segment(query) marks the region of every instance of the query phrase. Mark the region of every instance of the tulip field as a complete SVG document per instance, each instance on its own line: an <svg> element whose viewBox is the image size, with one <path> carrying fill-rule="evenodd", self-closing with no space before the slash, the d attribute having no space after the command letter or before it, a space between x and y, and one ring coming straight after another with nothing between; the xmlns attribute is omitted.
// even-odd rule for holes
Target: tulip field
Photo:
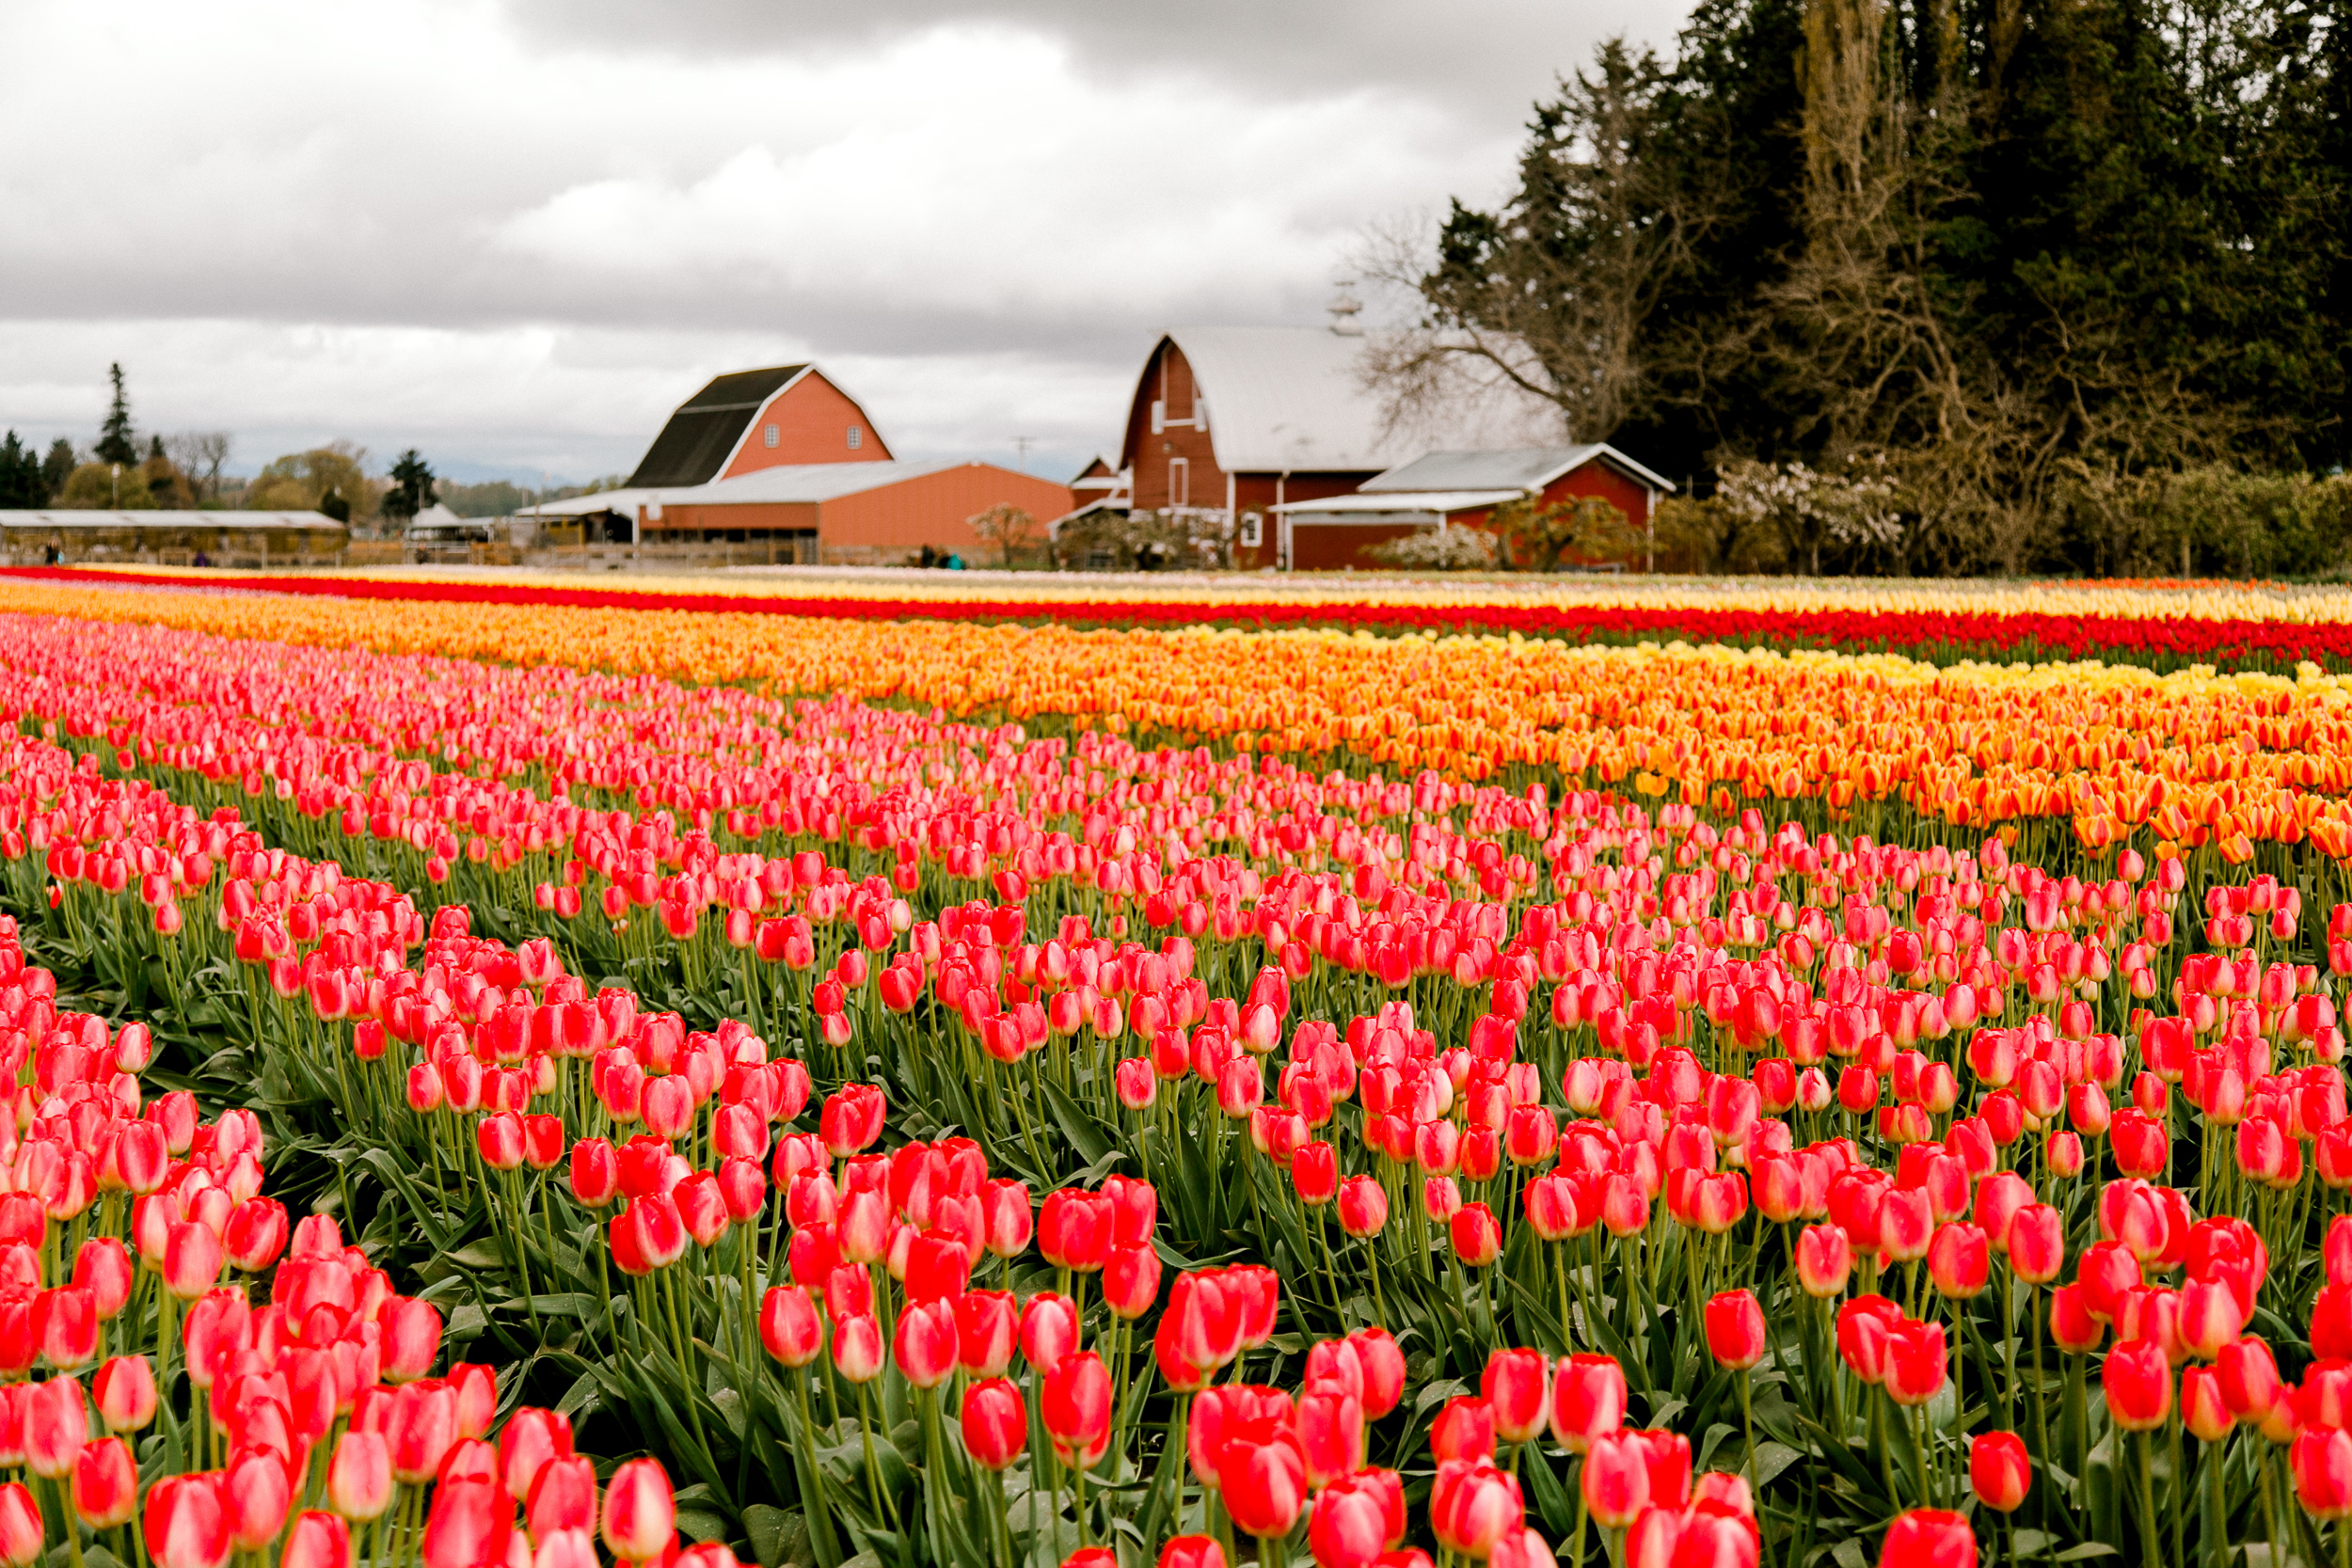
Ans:
<svg viewBox="0 0 2352 1568"><path fill-rule="evenodd" d="M2101 659L2003 662L1879 636L1874 649L1592 640L1565 627L1264 626L1154 620L738 608L259 591L95 578L0 579L0 1041L16 1111L0 1128L0 1557L8 1568L917 1568L922 1565L1400 1568L1924 1568L2004 1561L2261 1568L2352 1562L2352 1138L2338 996L2352 967L2352 679L2329 673L2339 626L2230 602L2259 631L2132 663L2167 627L2101 631Z"/></svg>

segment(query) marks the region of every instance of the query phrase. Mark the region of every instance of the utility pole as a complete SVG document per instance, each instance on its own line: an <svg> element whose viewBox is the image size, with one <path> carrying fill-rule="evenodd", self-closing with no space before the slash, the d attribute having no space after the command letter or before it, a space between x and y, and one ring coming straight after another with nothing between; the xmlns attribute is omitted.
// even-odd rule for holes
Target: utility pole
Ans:
<svg viewBox="0 0 2352 1568"><path fill-rule="evenodd" d="M1026 472L1025 461L1029 450L1038 443L1039 438L1027 436L1015 436L1013 441L1018 454L1017 466L1023 472Z"/></svg>

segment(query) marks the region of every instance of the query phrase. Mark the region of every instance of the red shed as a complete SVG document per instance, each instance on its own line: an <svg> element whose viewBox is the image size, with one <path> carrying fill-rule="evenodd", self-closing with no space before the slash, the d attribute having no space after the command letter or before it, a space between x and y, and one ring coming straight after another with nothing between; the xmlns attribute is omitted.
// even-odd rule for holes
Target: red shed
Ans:
<svg viewBox="0 0 2352 1568"><path fill-rule="evenodd" d="M1299 569L1332 569L1374 564L1363 553L1368 547L1420 531L1486 523L1499 505L1527 498L1544 506L1588 496L1610 501L1636 528L1647 531L1658 497L1674 492L1673 483L1604 443L1582 446L1433 451L1367 480L1352 494L1278 506L1282 555Z"/></svg>

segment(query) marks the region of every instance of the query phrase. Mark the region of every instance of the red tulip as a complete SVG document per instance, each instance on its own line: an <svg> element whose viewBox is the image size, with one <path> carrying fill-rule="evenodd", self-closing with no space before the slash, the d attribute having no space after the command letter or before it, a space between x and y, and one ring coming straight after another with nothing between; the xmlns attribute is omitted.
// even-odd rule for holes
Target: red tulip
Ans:
<svg viewBox="0 0 2352 1568"><path fill-rule="evenodd" d="M1032 1296L1021 1313L1019 1338L1021 1351L1035 1372L1046 1373L1077 1348L1080 1330L1074 1303L1068 1297L1042 1291Z"/></svg>
<svg viewBox="0 0 2352 1568"><path fill-rule="evenodd" d="M1092 1273L1104 1267L1115 1237L1117 1215L1113 1202L1104 1195L1062 1188L1046 1196L1037 1220L1036 1239L1041 1255L1056 1268Z"/></svg>
<svg viewBox="0 0 2352 1568"><path fill-rule="evenodd" d="M1881 1386L1885 1380L1893 1329L1904 1320L1899 1308L1891 1301L1880 1295L1862 1295L1841 1305L1835 1326L1837 1352L1859 1380L1867 1386Z"/></svg>
<svg viewBox="0 0 2352 1568"><path fill-rule="evenodd" d="M72 1503L80 1521L94 1529L107 1529L127 1523L135 1513L138 1485L137 1465L125 1440L110 1436L84 1446L76 1460L72 1487Z"/></svg>
<svg viewBox="0 0 2352 1568"><path fill-rule="evenodd" d="M1162 1547L1154 1568L1229 1568L1220 1544L1213 1536L1196 1535L1170 1538Z"/></svg>
<svg viewBox="0 0 2352 1568"><path fill-rule="evenodd" d="M281 1553L279 1568L351 1568L352 1555L349 1528L342 1519L330 1513L309 1511L297 1515Z"/></svg>
<svg viewBox="0 0 2352 1568"><path fill-rule="evenodd" d="M1386 1417L1401 1402L1406 1372L1405 1358L1394 1338L1384 1328L1371 1327L1349 1336L1347 1342L1356 1353L1363 1380L1363 1397L1367 1419L1377 1420Z"/></svg>
<svg viewBox="0 0 2352 1568"><path fill-rule="evenodd" d="M165 1477L150 1488L142 1510L143 1532L151 1560L160 1568L223 1568L231 1551L229 1513L218 1494L216 1472Z"/></svg>
<svg viewBox="0 0 2352 1568"><path fill-rule="evenodd" d="M407 1385L394 1392L383 1423L395 1480L406 1485L419 1485L432 1479L452 1446L457 1441L455 1391L449 1385L437 1379Z"/></svg>
<svg viewBox="0 0 2352 1568"><path fill-rule="evenodd" d="M1818 1224L1807 1227L1798 1234L1795 1261L1800 1282L1806 1293L1818 1299L1832 1299L1844 1291L1851 1271L1851 1245L1844 1229L1833 1225Z"/></svg>
<svg viewBox="0 0 2352 1568"><path fill-rule="evenodd" d="M1386 1191L1375 1178L1365 1174L1347 1178L1340 1183L1337 1198L1338 1215L1343 1231L1353 1237L1367 1238L1380 1235L1387 1223L1390 1206Z"/></svg>
<svg viewBox="0 0 2352 1568"><path fill-rule="evenodd" d="M44 1538L44 1525L41 1511L25 1486L20 1482L0 1483L0 1561L11 1568L30 1568L40 1560Z"/></svg>
<svg viewBox="0 0 2352 1568"><path fill-rule="evenodd" d="M863 1384L880 1375L883 1363L883 1342L880 1324L870 1312L860 1311L835 1318L833 1328L833 1354L835 1370L848 1381Z"/></svg>
<svg viewBox="0 0 2352 1568"><path fill-rule="evenodd" d="M771 1287L763 1297L760 1323L761 1340L769 1354L786 1367L803 1368L814 1361L823 1346L823 1322L807 1289L795 1285Z"/></svg>
<svg viewBox="0 0 2352 1568"><path fill-rule="evenodd" d="M294 1498L294 1486L284 1456L270 1449L244 1449L233 1454L218 1483L219 1494L228 1510L231 1539L242 1551L256 1551L275 1539L281 1531ZM428 1568L453 1568L447 1562L430 1562Z"/></svg>
<svg viewBox="0 0 2352 1568"><path fill-rule="evenodd" d="M642 1459L626 1462L614 1471L605 1490L600 1529L605 1546L618 1560L638 1563L658 1560L676 1542L675 1500L670 1480L658 1460ZM881 1112L876 1109L875 1117L877 1134Z"/></svg>
<svg viewBox="0 0 2352 1568"><path fill-rule="evenodd" d="M100 1367L91 1383L92 1399L109 1433L142 1431L152 1421L157 1410L158 1395L151 1364L144 1355L117 1356Z"/></svg>
<svg viewBox="0 0 2352 1568"><path fill-rule="evenodd" d="M1216 1469L1220 1497L1236 1528L1262 1540L1276 1539L1288 1535L1308 1497L1304 1461L1290 1435L1282 1433L1262 1441L1240 1437L1226 1442Z"/></svg>
<svg viewBox="0 0 2352 1568"><path fill-rule="evenodd" d="M994 1179L984 1185L979 1191L989 1252L1000 1258L1009 1259L1025 1251L1032 1238L1034 1222L1025 1183L1009 1179Z"/></svg>
<svg viewBox="0 0 2352 1568"><path fill-rule="evenodd" d="M1986 1232L1972 1223L1953 1222L1939 1227L1931 1240L1927 1260L1931 1282L1940 1294L1952 1299L1971 1299L1984 1291L1989 1278L1990 1246Z"/></svg>
<svg viewBox="0 0 2352 1568"><path fill-rule="evenodd" d="M1440 1543L1451 1550L1482 1560L1489 1555L1498 1538L1524 1528L1524 1507L1517 1478L1477 1459L1441 1463L1430 1495L1429 1511L1430 1526Z"/></svg>
<svg viewBox="0 0 2352 1568"><path fill-rule="evenodd" d="M2057 1288L2051 1294L2050 1326L2053 1338L2059 1348L2073 1354L2085 1354L2096 1348L2105 1337L2105 1324L2090 1310L2082 1286L2078 1284Z"/></svg>
<svg viewBox="0 0 2352 1568"><path fill-rule="evenodd" d="M1950 1367L1945 1327L1940 1323L1905 1321L1895 1325L1888 1334L1884 1386L1888 1395L1897 1404L1908 1407L1925 1403L1945 1387Z"/></svg>
<svg viewBox="0 0 2352 1568"><path fill-rule="evenodd" d="M893 1357L908 1383L918 1388L934 1388L955 1371L957 1363L957 1329L954 1304L941 1300L909 1306L900 1315L894 1334Z"/></svg>
<svg viewBox="0 0 2352 1568"><path fill-rule="evenodd" d="M91 1293L96 1316L101 1321L112 1321L127 1303L135 1279L135 1270L128 1251L121 1241L112 1236L98 1236L85 1241L75 1260L72 1284Z"/></svg>
<svg viewBox="0 0 2352 1568"><path fill-rule="evenodd" d="M1492 1413L1494 1429L1500 1439L1516 1444L1529 1442L1543 1432L1549 1418L1549 1383L1547 1360L1539 1351L1498 1349L1491 1352L1482 1375L1481 1391Z"/></svg>
<svg viewBox="0 0 2352 1568"><path fill-rule="evenodd" d="M2224 1395L2219 1374L2210 1367L2191 1366L2183 1370L2180 1394L2182 1421L2185 1428L2202 1442L2213 1443L2224 1439L2235 1426L2235 1418Z"/></svg>
<svg viewBox="0 0 2352 1568"><path fill-rule="evenodd" d="M1456 1256L1467 1266L1478 1269L1491 1265L1501 1254L1502 1241L1501 1227L1488 1206L1482 1202L1465 1205L1452 1216L1450 1223L1451 1237Z"/></svg>
<svg viewBox="0 0 2352 1568"><path fill-rule="evenodd" d="M1116 1317L1131 1321L1146 1314L1156 1301L1162 1272L1158 1253L1149 1244L1115 1247L1108 1257L1103 1275L1102 1287L1104 1301Z"/></svg>
<svg viewBox="0 0 2352 1568"><path fill-rule="evenodd" d="M1894 1518L1883 1542L1879 1559L1880 1568L1975 1568L1978 1560L1974 1532L1963 1514L1937 1510L1915 1509Z"/></svg>
<svg viewBox="0 0 2352 1568"><path fill-rule="evenodd" d="M1112 1402L1111 1379L1096 1353L1075 1351L1063 1355L1046 1371L1041 1400L1041 1418L1057 1457L1064 1465L1089 1469L1107 1449Z"/></svg>
<svg viewBox="0 0 2352 1568"><path fill-rule="evenodd" d="M57 1377L33 1385L23 1398L23 1425L25 1464L32 1473L44 1479L61 1481L70 1476L87 1438L87 1415L82 1386L73 1377Z"/></svg>
<svg viewBox="0 0 2352 1568"><path fill-rule="evenodd" d="M2295 1438L2288 1457L2299 1502L2315 1518L2340 1521L2352 1517L2352 1434L2340 1428L2305 1427Z"/></svg>
<svg viewBox="0 0 2352 1568"><path fill-rule="evenodd" d="M991 1470L1003 1470L1024 1450L1028 1433L1025 1405L1017 1387L1003 1377L991 1377L966 1388L959 1421L966 1449L976 1462Z"/></svg>
<svg viewBox="0 0 2352 1568"><path fill-rule="evenodd" d="M1592 1438L1583 1464L1581 1484L1585 1504L1595 1520L1607 1528L1625 1528L1649 1503L1649 1466L1646 1447L1629 1435L1614 1434Z"/></svg>
<svg viewBox="0 0 2352 1568"><path fill-rule="evenodd" d="M1364 1458L1364 1416L1360 1396L1335 1380L1307 1388L1296 1400L1294 1432L1310 1487L1325 1487L1360 1468Z"/></svg>
<svg viewBox="0 0 2352 1568"><path fill-rule="evenodd" d="M1343 1480L1317 1492L1310 1513L1309 1545L1318 1568L1371 1568L1392 1543L1385 1500L1379 1489Z"/></svg>
<svg viewBox="0 0 2352 1568"><path fill-rule="evenodd" d="M881 1135L886 1114L886 1104L882 1088L869 1085L849 1085L830 1095L822 1107L818 1134L828 1151L837 1159L857 1153L874 1143Z"/></svg>
<svg viewBox="0 0 2352 1568"><path fill-rule="evenodd" d="M1734 1370L1746 1370L1760 1362L1766 1346L1766 1324L1760 1307L1753 1293L1743 1289L1718 1293L1705 1305L1705 1327L1709 1352L1721 1366Z"/></svg>
<svg viewBox="0 0 2352 1568"><path fill-rule="evenodd" d="M1222 1271L1227 1295L1235 1302L1241 1349L1255 1349L1264 1344L1274 1333L1279 1305L1280 1277L1273 1269L1260 1265L1236 1264Z"/></svg>
<svg viewBox="0 0 2352 1568"><path fill-rule="evenodd" d="M408 1297L395 1297L387 1301L378 1315L383 1332L382 1373L387 1383L403 1384L423 1377L437 1356L443 1323L439 1310L431 1303Z"/></svg>
<svg viewBox="0 0 2352 1568"><path fill-rule="evenodd" d="M2216 1370L2225 1402L2238 1421L2259 1424L2280 1400L2281 1382L2275 1361L2265 1340L2248 1335L2223 1347L2217 1357Z"/></svg>
<svg viewBox="0 0 2352 1568"><path fill-rule="evenodd" d="M1315 1141L1302 1146L1293 1153L1290 1171L1294 1191L1303 1206L1314 1208L1332 1202L1336 1196L1340 1180L1335 1149L1328 1142Z"/></svg>
<svg viewBox="0 0 2352 1568"><path fill-rule="evenodd" d="M1428 1438L1434 1458L1440 1464L1466 1459L1492 1460L1496 1448L1495 1416L1492 1407L1485 1400L1470 1396L1458 1396L1447 1401L1433 1421Z"/></svg>
<svg viewBox="0 0 2352 1568"><path fill-rule="evenodd" d="M556 1534L590 1535L597 1524L597 1489L592 1460L578 1455L551 1460L541 1471L526 1499L525 1519L531 1537L543 1544Z"/></svg>
<svg viewBox="0 0 2352 1568"><path fill-rule="evenodd" d="M2031 1463L2022 1441L2013 1432L1996 1431L1977 1435L1972 1439L1969 1462L1970 1482L1977 1497L1982 1506L2003 1513L2011 1513L2023 1503L2031 1485Z"/></svg>
<svg viewBox="0 0 2352 1568"><path fill-rule="evenodd" d="M2169 1366L2162 1346L2145 1338L2122 1341L2107 1353L2100 1375L2111 1420L2123 1431L2145 1432L2162 1425L2171 1409L2172 1388Z"/></svg>
<svg viewBox="0 0 2352 1568"><path fill-rule="evenodd" d="M1556 1366L1551 1390L1550 1427L1554 1438L1571 1452L1585 1453L1594 1443L1623 1429L1628 1391L1624 1372L1615 1358L1603 1354L1581 1354L1563 1358Z"/></svg>
<svg viewBox="0 0 2352 1568"><path fill-rule="evenodd" d="M209 1227L196 1223L180 1223L169 1227L163 1270L165 1288L182 1302L191 1302L210 1291L219 1279L224 1256L221 1242Z"/></svg>
<svg viewBox="0 0 2352 1568"><path fill-rule="evenodd" d="M354 1429L340 1437L330 1459L327 1476L327 1495L330 1506L341 1517L357 1522L370 1522L381 1516L389 1504L393 1481L389 1450L383 1433Z"/></svg>

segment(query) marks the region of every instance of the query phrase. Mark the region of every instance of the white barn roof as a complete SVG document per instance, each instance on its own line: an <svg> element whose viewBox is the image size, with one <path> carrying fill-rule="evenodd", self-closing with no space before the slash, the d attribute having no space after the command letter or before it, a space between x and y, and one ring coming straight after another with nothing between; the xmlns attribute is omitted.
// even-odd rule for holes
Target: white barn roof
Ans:
<svg viewBox="0 0 2352 1568"><path fill-rule="evenodd" d="M916 463L892 460L882 461L775 466L695 486L668 488L650 493L666 505L819 502L857 494L966 465L953 461Z"/></svg>
<svg viewBox="0 0 2352 1568"><path fill-rule="evenodd" d="M347 525L316 511L43 509L40 510L0 510L0 529L223 529L243 531L347 530Z"/></svg>
<svg viewBox="0 0 2352 1568"><path fill-rule="evenodd" d="M1364 493L1432 492L1474 489L1536 491L1593 461L1599 460L1656 492L1672 493L1676 485L1603 442L1578 446L1480 451L1432 451L1365 482L1359 488Z"/></svg>
<svg viewBox="0 0 2352 1568"><path fill-rule="evenodd" d="M1381 395L1369 387L1365 356L1383 340L1319 327L1178 327L1164 335L1183 353L1208 410L1209 431L1217 466L1226 473L1383 470L1433 448L1523 448L1558 438L1562 416L1552 403L1508 387L1467 387L1434 419L1392 421Z"/></svg>

